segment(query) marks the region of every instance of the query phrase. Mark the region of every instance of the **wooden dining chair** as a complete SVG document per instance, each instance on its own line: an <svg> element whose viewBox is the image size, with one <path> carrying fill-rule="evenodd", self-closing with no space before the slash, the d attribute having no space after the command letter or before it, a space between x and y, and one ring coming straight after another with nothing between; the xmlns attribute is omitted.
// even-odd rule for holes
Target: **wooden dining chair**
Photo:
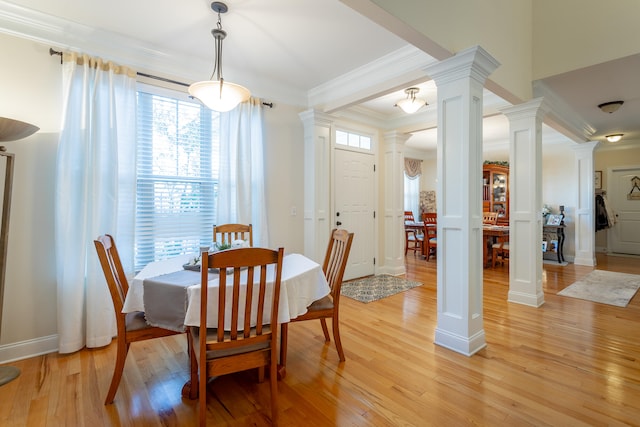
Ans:
<svg viewBox="0 0 640 427"><path fill-rule="evenodd" d="M215 225L213 227L213 243L229 245L235 240L239 240L248 241L250 247L253 247L252 224L231 224Z"/></svg>
<svg viewBox="0 0 640 427"><path fill-rule="evenodd" d="M330 343L330 338L326 319L332 319L332 327L335 344L341 362L346 361L342 345L339 330L339 305L342 282L347 263L354 234L342 229L334 229L331 233L323 265L323 271L330 288L329 295L315 301L307 308L307 312L291 320L290 323L311 320L320 320L326 343ZM288 323L281 323L281 332L280 363L286 367L286 359L288 335Z"/></svg>
<svg viewBox="0 0 640 427"><path fill-rule="evenodd" d="M117 326L117 340L116 361L110 386L105 401L105 405L113 403L122 375L129 347L132 342L174 335L180 333L174 331L158 327L149 326L146 322L143 312L122 313L123 305L128 292L129 286L113 237L108 234L98 236L94 243L103 272L112 298Z"/></svg>
<svg viewBox="0 0 640 427"><path fill-rule="evenodd" d="M483 224L490 225L496 225L497 223L498 216L498 212L483 212Z"/></svg>
<svg viewBox="0 0 640 427"><path fill-rule="evenodd" d="M508 236L501 236L496 238L496 242L492 244L492 268L495 268L498 256L500 256L502 260L502 265L504 265L505 259L508 259L509 253L509 243Z"/></svg>
<svg viewBox="0 0 640 427"><path fill-rule="evenodd" d="M416 253L422 253L422 248L424 236L423 234L418 234L415 229L405 228L405 250L404 254L407 255L408 251L414 251L414 257Z"/></svg>
<svg viewBox="0 0 640 427"><path fill-rule="evenodd" d="M426 256L426 260L429 261L431 256L437 256L437 225L432 223L424 222L424 236L425 234L424 242L425 248L424 255Z"/></svg>
<svg viewBox="0 0 640 427"><path fill-rule="evenodd" d="M200 426L206 426L207 400L207 380L213 377L258 368L258 382L264 381L265 366L269 369L269 376L271 396L271 425L277 425L278 414L277 397L277 365L278 361L277 344L278 327L277 323L284 249L274 250L263 248L240 248L233 250L213 252L202 257L201 272L200 327L190 327L191 333L188 337L192 342L193 351L190 356L195 356L197 364L197 372L191 371L191 386L198 389ZM209 268L219 269L219 283L217 299L217 328L206 328L211 319L207 319ZM243 283L253 283L253 286L241 285L241 275L247 279ZM267 272L268 266L274 269Z"/></svg>
<svg viewBox="0 0 640 427"><path fill-rule="evenodd" d="M411 221L411 222L415 221L414 218L413 212L411 211L404 211L404 220L407 221Z"/></svg>

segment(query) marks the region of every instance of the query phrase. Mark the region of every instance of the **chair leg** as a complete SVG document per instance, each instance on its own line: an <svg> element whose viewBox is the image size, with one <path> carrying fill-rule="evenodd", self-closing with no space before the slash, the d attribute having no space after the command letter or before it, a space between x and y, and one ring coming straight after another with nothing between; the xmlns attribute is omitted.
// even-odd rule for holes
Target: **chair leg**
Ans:
<svg viewBox="0 0 640 427"><path fill-rule="evenodd" d="M272 426L278 426L278 392L277 385L278 381L277 376L277 364L270 360L270 376L269 380L270 382L271 404L271 420Z"/></svg>
<svg viewBox="0 0 640 427"><path fill-rule="evenodd" d="M341 341L339 330L339 323L337 310L333 317L332 322L333 332L336 348L338 352L340 361L343 362L346 360L342 346Z"/></svg>
<svg viewBox="0 0 640 427"><path fill-rule="evenodd" d="M280 364L282 367L286 367L287 350L288 342L288 323L281 323L280 344Z"/></svg>
<svg viewBox="0 0 640 427"><path fill-rule="evenodd" d="M112 379L108 393L105 400L105 405L113 403L115 395L117 391L122 376L127 354L129 347L129 343L126 343L125 338L119 335L117 339L117 352L116 361L113 374Z"/></svg>
<svg viewBox="0 0 640 427"><path fill-rule="evenodd" d="M200 362L205 365L200 367L199 378L199 382L198 386L199 392L199 423L201 427L206 427L207 400L207 375L206 360Z"/></svg>
<svg viewBox="0 0 640 427"><path fill-rule="evenodd" d="M322 318L320 320L324 335L325 338L325 342L330 342L330 338L327 325L326 323L326 319Z"/></svg>

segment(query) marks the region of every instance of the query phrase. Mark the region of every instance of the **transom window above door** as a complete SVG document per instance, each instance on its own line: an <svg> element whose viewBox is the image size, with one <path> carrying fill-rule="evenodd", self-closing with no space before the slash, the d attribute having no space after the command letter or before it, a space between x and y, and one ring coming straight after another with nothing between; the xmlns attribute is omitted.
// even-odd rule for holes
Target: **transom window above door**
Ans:
<svg viewBox="0 0 640 427"><path fill-rule="evenodd" d="M371 137L355 133L345 131L337 130L336 133L336 144L339 145L367 150L372 150Z"/></svg>

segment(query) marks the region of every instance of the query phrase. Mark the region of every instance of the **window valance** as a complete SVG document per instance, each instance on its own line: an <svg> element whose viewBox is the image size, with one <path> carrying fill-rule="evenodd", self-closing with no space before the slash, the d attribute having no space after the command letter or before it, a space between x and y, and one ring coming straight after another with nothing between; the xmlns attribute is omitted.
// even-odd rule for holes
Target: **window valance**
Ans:
<svg viewBox="0 0 640 427"><path fill-rule="evenodd" d="M421 166L422 160L419 159L405 158L405 171L406 175L410 178L415 178L421 175Z"/></svg>

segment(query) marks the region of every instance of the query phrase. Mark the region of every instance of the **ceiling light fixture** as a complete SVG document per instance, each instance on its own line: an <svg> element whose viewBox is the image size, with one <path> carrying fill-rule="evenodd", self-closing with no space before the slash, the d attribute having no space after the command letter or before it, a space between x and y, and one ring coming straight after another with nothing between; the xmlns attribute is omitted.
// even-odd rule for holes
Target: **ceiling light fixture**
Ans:
<svg viewBox="0 0 640 427"><path fill-rule="evenodd" d="M403 91L407 94L407 98L397 102L395 105L399 107L406 113L410 114L414 113L419 110L422 106L428 105L426 101L420 98L416 98L416 94L421 90L416 87L412 87L408 88Z"/></svg>
<svg viewBox="0 0 640 427"><path fill-rule="evenodd" d="M606 136L607 141L613 143L617 142L621 140L623 136L623 134L612 134Z"/></svg>
<svg viewBox="0 0 640 427"><path fill-rule="evenodd" d="M222 73L222 43L227 34L222 28L221 21L221 13L226 13L228 9L227 5L221 2L211 2L211 9L218 14L217 28L210 30L215 40L215 64L210 80L197 82L190 85L188 91L191 96L200 100L204 105L213 110L220 112L230 111L240 103L248 100L250 96L249 90L242 86L224 81ZM216 80L213 80L215 75Z"/></svg>
<svg viewBox="0 0 640 427"><path fill-rule="evenodd" d="M624 103L624 101L613 101L600 104L598 106L603 112L611 114L612 113L616 112Z"/></svg>

